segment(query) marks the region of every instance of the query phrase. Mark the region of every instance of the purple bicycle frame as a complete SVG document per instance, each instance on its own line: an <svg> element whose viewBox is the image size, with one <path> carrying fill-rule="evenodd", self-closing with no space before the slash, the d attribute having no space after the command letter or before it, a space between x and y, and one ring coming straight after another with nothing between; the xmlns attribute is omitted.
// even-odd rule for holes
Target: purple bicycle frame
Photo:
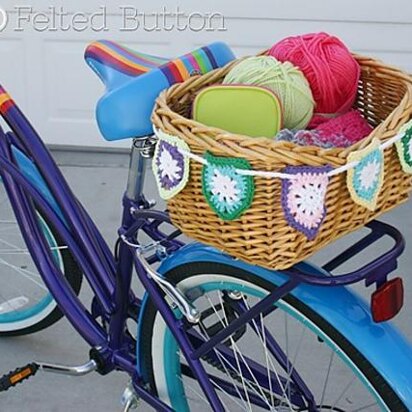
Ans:
<svg viewBox="0 0 412 412"><path fill-rule="evenodd" d="M148 274L131 245L136 242L138 232L143 230L152 240L163 245L165 254L171 254L184 244L176 239L179 232L167 235L160 230L161 223L171 223L166 212L151 210L141 191L143 177L139 172L132 184L136 185L133 197L128 192L123 199L124 211L118 237L129 242L119 241L115 257L91 219L74 195L41 139L17 106L14 105L2 114L13 133L4 133L0 129L0 173L17 220L35 263L46 285L62 311L76 330L92 348L90 355L98 363L98 372L105 374L115 369L127 372L132 378L136 394L159 411L172 411L169 407L149 391L136 369L136 344L126 331L126 322L129 317L135 317L141 306L141 301L131 291L132 272L134 267L146 291L162 315L180 347L190 368L186 373L197 379L213 409L218 412L224 410L212 382L218 382L218 378L207 374L200 361L201 357L207 355L213 357L213 348L227 350L222 343L231 335L253 320L257 334L262 327L257 320L261 313L267 314L276 309L275 303L302 282L322 286L346 285L365 280L367 286L375 282L379 287L396 267L397 258L404 250L404 241L398 230L379 222L371 222L368 226L372 232L324 266L324 270L331 271L387 234L395 240L393 248L378 258L354 272L334 277L318 277L293 268L282 272L290 279L249 310L239 305L233 305L239 316L230 325L217 333L207 342L194 334L186 320L177 318L163 297L162 291ZM36 222L36 217L30 204L32 201L57 231L73 255L94 293L92 308L88 310L71 289L60 270L55 265L44 238ZM54 210L40 192L20 171L12 152L12 146L18 147L37 167L59 207L61 215ZM293 371L292 380L300 395L292 400L298 405L308 404L308 410L315 411L316 407L312 394L301 379L297 371ZM268 339L269 349L280 364L287 367L287 359L275 340ZM218 384L230 393L234 387L220 380ZM131 167L141 167L140 151L136 151L139 162L132 161ZM146 259L150 264L162 258L155 254ZM107 328L97 321L98 316L102 318ZM273 378L272 387L278 388L277 380ZM257 375L261 374L258 365L254 365Z"/></svg>

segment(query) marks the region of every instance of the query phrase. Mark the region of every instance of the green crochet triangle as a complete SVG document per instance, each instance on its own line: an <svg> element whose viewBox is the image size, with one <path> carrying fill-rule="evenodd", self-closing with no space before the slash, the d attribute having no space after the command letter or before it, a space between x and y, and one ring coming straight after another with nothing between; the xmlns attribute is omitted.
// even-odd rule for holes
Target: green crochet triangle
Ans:
<svg viewBox="0 0 412 412"><path fill-rule="evenodd" d="M406 129L405 127L404 135L401 140L396 143L396 145L402 167L405 173L412 174L412 126Z"/></svg>
<svg viewBox="0 0 412 412"><path fill-rule="evenodd" d="M203 193L207 202L213 211L223 220L227 221L239 218L250 206L253 200L255 189L254 180L253 176L247 176L239 174L235 169L251 170L251 165L247 160L239 158L216 157L206 151L204 157L207 162L203 167L202 172L202 187Z"/></svg>

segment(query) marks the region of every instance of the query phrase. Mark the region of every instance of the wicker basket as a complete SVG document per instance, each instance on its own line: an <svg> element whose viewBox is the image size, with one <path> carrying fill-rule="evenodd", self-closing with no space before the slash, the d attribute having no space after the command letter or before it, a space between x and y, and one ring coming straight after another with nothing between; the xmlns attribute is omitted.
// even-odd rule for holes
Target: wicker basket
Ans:
<svg viewBox="0 0 412 412"><path fill-rule="evenodd" d="M310 241L301 233L289 226L285 219L281 204L281 180L255 177L255 195L251 207L238 219L231 221L222 221L209 207L202 193L201 171L203 165L191 161L190 179L186 187L167 203L171 219L186 235L225 251L231 255L254 264L274 269L285 269L306 258L332 241L364 225L384 212L407 200L411 188L412 176L403 172L394 146L385 150L385 178L376 210L372 211L355 203L351 198L346 183L346 174L342 173L331 178L326 196L327 216L316 238ZM355 56L362 69L356 106L375 128L371 135L350 148L323 149L311 146L304 147L287 142L277 142L264 138L254 138L231 134L218 129L205 126L190 119L191 104L198 91L205 86L220 83L236 62L201 76L196 76L163 92L159 97L153 115L153 124L165 132L179 137L187 143L193 153L202 155L207 150L216 156L237 157L247 159L254 170L281 171L284 167L304 165L315 166L329 165L336 167L344 165L350 152L367 146L375 136L384 141L396 135L402 125L412 118L412 84L410 76L397 69L370 58Z"/></svg>

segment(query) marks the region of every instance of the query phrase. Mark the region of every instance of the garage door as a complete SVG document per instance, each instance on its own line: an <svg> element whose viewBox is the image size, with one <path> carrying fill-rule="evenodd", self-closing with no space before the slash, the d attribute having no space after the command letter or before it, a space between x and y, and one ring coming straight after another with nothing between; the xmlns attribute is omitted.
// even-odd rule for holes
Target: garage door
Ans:
<svg viewBox="0 0 412 412"><path fill-rule="evenodd" d="M95 103L103 92L103 88L94 74L88 69L83 60L84 47L91 41L103 38L121 42L140 51L169 56L178 55L206 43L219 39L228 42L238 55L250 54L269 46L278 39L288 35L322 30L339 35L354 51L379 57L412 72L412 1L400 0L391 3L386 0L347 0L343 3L332 0L256 0L252 2L229 0L221 1L205 0L196 5L194 1L184 0L179 2L179 9L175 3L155 0L138 2L136 21L141 25L133 25L132 12L112 4L106 6L104 17L101 0L71 0L70 6L55 4L54 11L49 8L49 1L36 0L33 11L46 11L50 18L55 17L54 25L45 21L40 15L35 22L27 22L28 10L6 7L10 23L0 34L0 82L10 91L38 129L47 143L52 144L97 147L129 147L129 142L105 142L99 135L94 118ZM171 13L184 13L185 23L190 16L191 22L186 30L179 30L170 23L175 21ZM156 24L153 14L167 11L171 19L164 29L159 17ZM93 24L82 24L80 15L70 29L74 13L87 13ZM202 24L211 13L217 13L213 22L200 31ZM22 5L27 6L27 2L16 2L16 6ZM66 13L60 19L55 16L60 12Z"/></svg>

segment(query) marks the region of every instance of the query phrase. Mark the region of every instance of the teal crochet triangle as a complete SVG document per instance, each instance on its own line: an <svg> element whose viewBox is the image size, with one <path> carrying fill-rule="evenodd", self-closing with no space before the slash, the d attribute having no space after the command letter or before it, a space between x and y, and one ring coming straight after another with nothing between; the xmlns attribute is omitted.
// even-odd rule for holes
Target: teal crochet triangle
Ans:
<svg viewBox="0 0 412 412"><path fill-rule="evenodd" d="M254 180L253 176L248 176L238 173L237 170L251 170L250 164L246 159L236 158L216 157L206 151L204 157L208 164L203 166L202 175L202 187L203 193L207 202L213 211L223 220L227 221L239 218L250 206L253 200L255 189Z"/></svg>

